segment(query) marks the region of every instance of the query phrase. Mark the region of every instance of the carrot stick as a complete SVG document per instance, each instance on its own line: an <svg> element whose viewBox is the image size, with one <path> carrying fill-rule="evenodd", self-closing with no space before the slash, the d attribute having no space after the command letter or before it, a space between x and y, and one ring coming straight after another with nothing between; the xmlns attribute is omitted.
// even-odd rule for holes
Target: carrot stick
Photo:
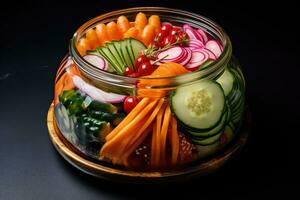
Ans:
<svg viewBox="0 0 300 200"><path fill-rule="evenodd" d="M133 145L129 151L127 151L127 153L122 157L123 163L125 166L129 166L128 159L129 157L136 148L137 150L137 148L146 138L152 130L153 129L153 125L151 124L152 125L148 126L146 130L145 129L141 136ZM129 153L130 152L132 153Z"/></svg>
<svg viewBox="0 0 300 200"><path fill-rule="evenodd" d="M156 139L157 141L156 134L156 123L154 122L152 134L151 150L151 157L150 164L154 169L155 165L155 159L157 147L157 144Z"/></svg>
<svg viewBox="0 0 300 200"><path fill-rule="evenodd" d="M166 107L166 104L164 104L161 108L158 114L157 113L156 122L155 130L156 136L156 147L155 151L154 162L153 162L155 166L158 166L160 162L160 157L161 157L160 153L161 147L160 143L161 139L161 134L160 130L161 130L162 117Z"/></svg>
<svg viewBox="0 0 300 200"><path fill-rule="evenodd" d="M136 126L152 109L155 105L156 105L157 101L153 101L150 103L136 116L125 126L118 132L117 132L115 137L105 143L102 148L100 152L100 157L102 156L106 157L105 155L110 152L115 152L118 154L117 152L121 152L122 148L124 148L125 141L130 139L129 135L130 136L136 127ZM123 122L125 120L124 118Z"/></svg>
<svg viewBox="0 0 300 200"><path fill-rule="evenodd" d="M139 138L145 138L144 132L151 124L155 118L157 114L162 106L164 102L164 99L160 99L157 105L151 114L145 122L144 122L142 127L137 130L139 131L135 134L133 134L134 137L129 141L126 148L125 153L123 156L125 159L130 156L131 153L144 141Z"/></svg>
<svg viewBox="0 0 300 200"><path fill-rule="evenodd" d="M179 138L177 130L177 122L174 116L172 117L171 126L171 137L170 144L171 142L172 152L171 161L172 165L175 165L177 161L178 157L179 149Z"/></svg>
<svg viewBox="0 0 300 200"><path fill-rule="evenodd" d="M168 127L170 123L171 113L170 107L171 106L167 105L166 110L164 114L163 125L162 123L161 134L161 157L164 165L165 162L166 164L166 141L168 129Z"/></svg>
<svg viewBox="0 0 300 200"><path fill-rule="evenodd" d="M150 99L148 98L143 98L136 106L122 121L117 127L115 127L113 131L106 136L106 141L108 141L115 137L117 133L129 123L148 103Z"/></svg>

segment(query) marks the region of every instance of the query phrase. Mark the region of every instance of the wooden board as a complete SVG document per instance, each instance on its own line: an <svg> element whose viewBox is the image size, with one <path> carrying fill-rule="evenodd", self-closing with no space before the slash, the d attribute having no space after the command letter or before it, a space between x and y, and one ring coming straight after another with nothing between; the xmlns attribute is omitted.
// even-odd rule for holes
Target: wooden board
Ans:
<svg viewBox="0 0 300 200"><path fill-rule="evenodd" d="M233 142L222 150L209 160L196 162L184 168L162 172L137 172L124 169L117 169L107 165L96 162L88 157L84 155L75 148L65 139L56 124L54 112L54 104L52 103L48 111L47 122L50 138L54 146L61 156L71 164L82 171L94 176L114 181L142 183L149 182L167 182L182 181L194 177L208 174L214 172L226 163L231 158L236 155L245 144L249 136L251 124L251 117L249 111L247 111L244 125L241 131Z"/></svg>

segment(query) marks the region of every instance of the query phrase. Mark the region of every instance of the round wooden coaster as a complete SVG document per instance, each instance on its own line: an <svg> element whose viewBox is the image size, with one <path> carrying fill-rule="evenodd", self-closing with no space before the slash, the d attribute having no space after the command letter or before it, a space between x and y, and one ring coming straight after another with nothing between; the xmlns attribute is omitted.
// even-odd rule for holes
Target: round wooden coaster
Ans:
<svg viewBox="0 0 300 200"><path fill-rule="evenodd" d="M247 111L244 124L240 132L234 141L210 159L194 163L184 168L169 171L159 172L140 172L118 169L112 167L101 163L95 162L91 159L80 152L70 143L65 139L56 124L54 112L54 104L52 103L48 111L47 122L50 138L54 146L63 158L77 168L84 172L97 177L107 179L112 181L131 182L137 183L144 182L170 182L186 180L193 177L211 173L223 166L229 159L236 155L245 144L249 136L251 125L251 119L250 112Z"/></svg>

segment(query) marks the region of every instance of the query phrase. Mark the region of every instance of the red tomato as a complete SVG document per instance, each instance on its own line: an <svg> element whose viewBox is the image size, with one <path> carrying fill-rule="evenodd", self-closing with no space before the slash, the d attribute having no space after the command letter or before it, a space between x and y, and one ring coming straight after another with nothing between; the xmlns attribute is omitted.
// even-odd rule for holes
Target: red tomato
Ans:
<svg viewBox="0 0 300 200"><path fill-rule="evenodd" d="M126 113L130 113L133 108L138 104L140 100L137 97L133 96L128 96L124 101L123 107Z"/></svg>
<svg viewBox="0 0 300 200"><path fill-rule="evenodd" d="M173 28L171 24L164 24L161 28L160 34L161 33L163 34L161 35L167 36L165 35L169 35L169 34Z"/></svg>
<svg viewBox="0 0 300 200"><path fill-rule="evenodd" d="M163 46L165 46L169 44L171 44L175 42L176 42L176 36L172 35L170 35L166 37L163 42Z"/></svg>
<svg viewBox="0 0 300 200"><path fill-rule="evenodd" d="M133 68L129 67L126 67L124 73L125 76L128 76L134 73L135 72Z"/></svg>
<svg viewBox="0 0 300 200"><path fill-rule="evenodd" d="M143 64L139 66L138 71L139 74L143 76L150 75L154 70L153 66L148 62L147 62L143 63Z"/></svg>
<svg viewBox="0 0 300 200"><path fill-rule="evenodd" d="M140 55L140 57L139 55L135 61L135 65L134 63L135 67L139 68L142 64L150 62L149 61L149 59L144 55Z"/></svg>

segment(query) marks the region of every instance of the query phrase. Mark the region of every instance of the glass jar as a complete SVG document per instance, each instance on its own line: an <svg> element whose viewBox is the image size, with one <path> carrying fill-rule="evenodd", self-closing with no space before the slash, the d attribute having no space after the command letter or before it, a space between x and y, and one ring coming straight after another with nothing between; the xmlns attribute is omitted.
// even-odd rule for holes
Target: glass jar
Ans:
<svg viewBox="0 0 300 200"><path fill-rule="evenodd" d="M212 21L200 15L180 10L165 8L143 7L120 10L102 15L87 22L76 31L70 42L69 53L63 60L58 68L55 80L55 95L54 99L56 123L64 138L78 150L94 161L117 168L132 168L138 171L164 170L191 165L195 161L203 160L222 150L231 143L239 132L243 119L245 103L245 82L239 65L232 55L232 46L229 38L222 28ZM80 54L77 45L81 38L86 37L86 32L100 23L106 23L117 20L119 16L124 15L132 22L139 11L145 13L147 17L154 14L159 16L162 22L169 22L173 25L180 26L187 24L195 28L201 28L212 38L220 42L223 48L221 55L204 69L172 77L127 77L101 70L84 59ZM189 95L189 91L203 86L205 85L212 90L223 91L218 97L218 92L208 95L210 109L221 107L222 112L213 115L206 121L200 117L199 124L189 125L189 116L195 117L197 110L201 113L206 111L200 108L204 104L205 88ZM145 101L143 107L130 117L124 111L122 102L126 96L132 96L139 97L140 102ZM123 131L118 142L106 149L106 154L101 152L104 145L113 139L107 136L116 129ZM161 136L154 132L159 120L157 116L151 122L151 114L157 112L156 108L165 106L161 119ZM164 121L168 121L168 129L163 131ZM185 105L188 100L195 101L193 105ZM153 148L164 148L163 154ZM141 115L149 108L149 112L145 116ZM143 127L150 120L149 127ZM168 109L171 114L168 119L167 114ZM180 100L182 104L176 102L176 98ZM157 162L154 156L160 157ZM156 137L162 137L163 142ZM204 122L211 123L209 126ZM150 103L154 102L151 108ZM202 98L202 102L197 101ZM145 120L138 121L140 118Z"/></svg>

